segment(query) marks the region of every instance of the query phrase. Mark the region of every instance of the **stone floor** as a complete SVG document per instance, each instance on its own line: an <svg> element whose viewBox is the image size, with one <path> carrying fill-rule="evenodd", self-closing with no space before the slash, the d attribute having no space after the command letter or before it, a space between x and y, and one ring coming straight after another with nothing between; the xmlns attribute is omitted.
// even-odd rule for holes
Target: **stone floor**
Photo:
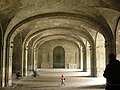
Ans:
<svg viewBox="0 0 120 90"><path fill-rule="evenodd" d="M89 73L81 72L78 70L70 70L54 69L41 69L43 70L38 70L38 74L40 74L36 77L33 77L31 72L28 73L30 74L26 77L18 79L19 80L15 79L13 80L13 84L12 86L8 88L4 88L3 90L106 90L104 89L105 83L105 78L101 77L97 78L95 77L91 77L90 78ZM60 77L63 73L65 77L66 78L65 83L66 84L61 86Z"/></svg>

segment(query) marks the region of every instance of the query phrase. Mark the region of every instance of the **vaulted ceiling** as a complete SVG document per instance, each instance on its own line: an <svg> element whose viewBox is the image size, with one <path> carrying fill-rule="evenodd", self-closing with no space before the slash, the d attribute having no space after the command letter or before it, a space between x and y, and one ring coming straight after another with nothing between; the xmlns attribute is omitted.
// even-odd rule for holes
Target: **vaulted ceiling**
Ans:
<svg viewBox="0 0 120 90"><path fill-rule="evenodd" d="M78 39L82 42L83 38L87 40L92 45L96 35L98 32L102 34L105 38L111 40L113 37L112 32L113 34L116 29L116 24L119 18L120 14L120 1L118 0L34 0L3 0L1 1L0 2L0 20L3 27L7 27L4 30L6 39L14 39L17 35L21 34L24 42L29 42L27 41L34 40L32 41L38 40L39 43L43 38L44 40L45 41L50 40L46 37L51 37L51 39L63 37L67 39L73 38L77 40Z"/></svg>

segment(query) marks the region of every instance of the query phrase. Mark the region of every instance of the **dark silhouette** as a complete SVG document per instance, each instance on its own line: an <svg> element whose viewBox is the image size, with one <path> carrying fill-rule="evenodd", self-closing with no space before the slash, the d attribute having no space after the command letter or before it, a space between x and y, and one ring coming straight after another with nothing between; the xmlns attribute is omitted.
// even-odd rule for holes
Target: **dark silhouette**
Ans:
<svg viewBox="0 0 120 90"><path fill-rule="evenodd" d="M21 75L19 71L17 71L16 75L16 79L20 79L19 78Z"/></svg>
<svg viewBox="0 0 120 90"><path fill-rule="evenodd" d="M33 77L36 77L37 75L37 71L33 70Z"/></svg>
<svg viewBox="0 0 120 90"><path fill-rule="evenodd" d="M106 81L106 85L105 90L120 90L120 61L118 60L116 60L116 56L115 55L111 53L111 55L110 53L108 57L109 59L109 63L106 67L104 72L103 75L105 77L107 82Z"/></svg>

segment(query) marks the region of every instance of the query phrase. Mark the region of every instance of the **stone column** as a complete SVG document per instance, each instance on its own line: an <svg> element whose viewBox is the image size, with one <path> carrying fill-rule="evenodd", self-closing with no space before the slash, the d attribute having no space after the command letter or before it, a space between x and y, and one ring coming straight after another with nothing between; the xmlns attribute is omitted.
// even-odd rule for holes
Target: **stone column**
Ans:
<svg viewBox="0 0 120 90"><path fill-rule="evenodd" d="M91 67L91 76L97 76L97 70L95 57L95 50L91 45L90 48L90 55Z"/></svg>
<svg viewBox="0 0 120 90"><path fill-rule="evenodd" d="M87 59L86 63L87 65L86 66L87 72L90 72L91 70L91 53L90 55L91 51L90 46L87 46L86 49L86 61Z"/></svg>
<svg viewBox="0 0 120 90"><path fill-rule="evenodd" d="M32 46L30 51L31 52L29 52L31 56L30 61L31 59L31 70L34 70L34 48Z"/></svg>
<svg viewBox="0 0 120 90"><path fill-rule="evenodd" d="M32 65L33 61L32 63L31 53L31 49L32 51L31 46L26 46L28 50L27 51L28 55L27 53L27 58L28 62L27 60L28 66L28 70L32 71L33 70Z"/></svg>
<svg viewBox="0 0 120 90"><path fill-rule="evenodd" d="M6 50L4 46L3 51L3 55L2 66L1 70L2 74L1 72L2 76L1 74L2 80L2 81L1 84L2 82L2 87L5 87L5 64L6 60L5 62L6 58Z"/></svg>
<svg viewBox="0 0 120 90"><path fill-rule="evenodd" d="M6 70L3 70L3 68L5 65L3 59L3 51L4 53L3 44L3 37L4 39L3 34L3 27L1 23L0 24L0 88L4 86L5 82L4 84L4 75L5 77L4 73L6 72L2 72Z"/></svg>
<svg viewBox="0 0 120 90"><path fill-rule="evenodd" d="M1 49L0 54L0 89L2 86L2 65L3 67L2 63L3 64L2 62L3 58L2 57L2 53L3 49L1 43L0 44L0 51Z"/></svg>
<svg viewBox="0 0 120 90"><path fill-rule="evenodd" d="M25 47L24 60L22 64L24 65L23 68L23 75L26 76L27 76L27 66L28 54L28 47Z"/></svg>
<svg viewBox="0 0 120 90"><path fill-rule="evenodd" d="M106 53L106 64L108 64L109 60L108 61L108 56L110 53L114 53L115 55L116 51L115 43L111 41L105 41L105 47L106 51L105 49Z"/></svg>
<svg viewBox="0 0 120 90"><path fill-rule="evenodd" d="M86 72L87 70L87 64L86 55L86 51L85 47L82 51L82 55L83 59L82 58L83 62L83 71Z"/></svg>
<svg viewBox="0 0 120 90"><path fill-rule="evenodd" d="M105 41L105 51L106 57L105 56L106 59L106 63L105 61L106 65L107 65L109 61L108 58L108 48L107 41Z"/></svg>
<svg viewBox="0 0 120 90"><path fill-rule="evenodd" d="M36 70L36 48L34 48L33 55L33 70Z"/></svg>
<svg viewBox="0 0 120 90"><path fill-rule="evenodd" d="M38 52L38 48L36 48L36 52L35 59L36 60L35 63L35 68L38 68L38 54L39 56Z"/></svg>
<svg viewBox="0 0 120 90"><path fill-rule="evenodd" d="M5 84L6 82L5 86L7 86L7 87L11 85L12 85L12 58L13 46L11 45L7 47L7 51L6 62L6 68L5 73L6 71L5 76L6 76L5 79Z"/></svg>

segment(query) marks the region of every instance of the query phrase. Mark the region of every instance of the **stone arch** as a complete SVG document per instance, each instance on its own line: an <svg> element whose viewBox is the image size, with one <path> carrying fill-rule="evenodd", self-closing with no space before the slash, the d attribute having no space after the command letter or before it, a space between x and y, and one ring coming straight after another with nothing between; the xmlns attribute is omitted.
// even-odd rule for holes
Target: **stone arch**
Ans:
<svg viewBox="0 0 120 90"><path fill-rule="evenodd" d="M63 35L65 36L61 35L63 36L59 35L55 35L51 36L48 36L44 37L39 40L38 39L36 43L32 43L34 44L30 47L32 47L36 49L42 45L43 43L48 42L51 40L57 40L58 39L59 40L60 39L68 41L73 43L77 45L76 46L80 49L80 48L79 44L80 46L80 42L84 50L85 50L85 46L83 42L78 39L74 37L72 37L68 35ZM85 58L86 55L84 51L84 56ZM37 54L33 51L35 55ZM84 60L85 61L87 59L84 58ZM79 42L79 43L78 44L78 42ZM34 60L34 59L33 58L33 60Z"/></svg>
<svg viewBox="0 0 120 90"><path fill-rule="evenodd" d="M38 48L39 47L44 43L49 41L52 40L61 39L66 40L72 42L76 44L78 44L77 47L78 45L78 49L79 47L79 43L77 43L79 40L75 38L68 36L52 35L54 36L47 36L42 38L36 42L36 44L31 45L33 46L29 46L33 48L33 52L32 50L33 54L32 52L33 55L32 56L35 56L37 54L36 51ZM36 60L35 57L33 57L32 60L33 64L35 62L34 60ZM84 49L85 49L85 45L81 42ZM33 69L35 69L35 66L33 65ZM30 60L29 58L28 60ZM25 46L26 48L26 45ZM86 60L86 59L85 58L85 60Z"/></svg>
<svg viewBox="0 0 120 90"><path fill-rule="evenodd" d="M68 18L73 17L70 19L74 19L72 18L79 20L83 19L81 20L85 22L87 22L84 20L88 20L87 21L92 23L96 25L100 25L98 27L102 26L101 27L101 31L103 29L102 33L104 36L107 32L105 31L104 33L105 28L106 30L111 29L109 27L105 26L97 21L97 20L92 18L92 17L88 15L89 16L85 15L87 16L80 14L73 13L61 12L53 12L51 13L39 14L25 19L15 25L9 32L10 33L7 32L5 36L6 36L6 39L10 37L15 30L22 25L28 22L32 21L36 19L42 18L49 17L57 16L58 18L61 17L67 16ZM108 32L108 35L109 34L113 33L112 32ZM111 34L110 36L107 38L112 38ZM96 21L97 24L95 24Z"/></svg>
<svg viewBox="0 0 120 90"><path fill-rule="evenodd" d="M11 58L9 58L10 54L9 56L10 53L8 53L12 51L11 50L10 46L13 38L11 40L11 36L16 29L22 25L28 22L39 18L50 17L56 16L59 17L67 16L70 17L74 17L78 19L80 19L84 17L84 15L81 15L81 16L78 14L71 13L59 12L52 12L54 13L49 13L38 15L31 17L28 18L20 22L13 27L10 31L11 32L7 32L5 36L4 43L5 52L4 53L4 59L6 63L6 66L10 66L8 65L12 62L9 62ZM94 21L98 23L96 24L100 24L99 27L100 25L102 30L103 29L103 30L102 32L103 32L104 35L106 34L104 32L103 31L104 31L106 31L108 28L107 28L103 26L101 26L101 25L99 22L94 19L93 20L89 17L87 16L86 15L84 19L92 23L93 25L94 23ZM95 60L94 56L93 58L92 55L94 55L94 45L93 45L92 49L93 53L92 51L93 54L91 55L91 59L94 60ZM10 69L11 68L7 67L5 68L7 73L8 73L9 77L10 76L12 75L9 75L10 74L12 73L7 71L11 71L6 69ZM110 35L106 38L111 38L108 40L113 40L113 39L109 32L107 34L108 34ZM7 79L8 83L11 83L10 79L11 81L11 79L6 76L6 81ZM111 49L113 44L110 43L110 49ZM23 68L28 68L26 67L25 67ZM82 20L84 21L83 18ZM107 29L105 30L104 29L105 29Z"/></svg>
<svg viewBox="0 0 120 90"><path fill-rule="evenodd" d="M60 36L63 36L66 37L66 39L70 40L71 41L70 39L67 38L72 38L77 42L78 41L78 42L81 42L82 46L83 47L84 51L87 51L85 50L85 45L83 44L83 42L81 42L82 40L79 40L80 39L80 36L79 39L77 39L77 37L74 37L74 36L70 36L66 34L66 35L65 34L55 34L55 35L49 35L44 37L42 37L41 38L40 37L38 39L34 40L34 42L38 42L39 41L40 42L40 41L44 41L44 42L48 40L45 40L45 38L48 38L49 37L49 40L50 38L52 39L51 37L54 37L55 39L59 39L58 37L55 37L55 36L59 36L60 37ZM84 63L86 59L85 59L86 56L85 56L86 54L85 54L86 52L84 52ZM36 46L34 46L34 43L33 46L30 47L38 48ZM42 45L39 42L38 45ZM26 41L28 44L29 40ZM26 44L24 45L26 47ZM83 64L86 65L85 63ZM31 40L30 37L29 38ZM42 44L43 42L41 42ZM33 58L32 60L34 60ZM40 36L40 35L38 34ZM76 40L78 40L76 41ZM34 35L33 35L34 36ZM32 37L32 36L31 36ZM65 38L64 38L65 39ZM73 40L72 40L73 41Z"/></svg>

